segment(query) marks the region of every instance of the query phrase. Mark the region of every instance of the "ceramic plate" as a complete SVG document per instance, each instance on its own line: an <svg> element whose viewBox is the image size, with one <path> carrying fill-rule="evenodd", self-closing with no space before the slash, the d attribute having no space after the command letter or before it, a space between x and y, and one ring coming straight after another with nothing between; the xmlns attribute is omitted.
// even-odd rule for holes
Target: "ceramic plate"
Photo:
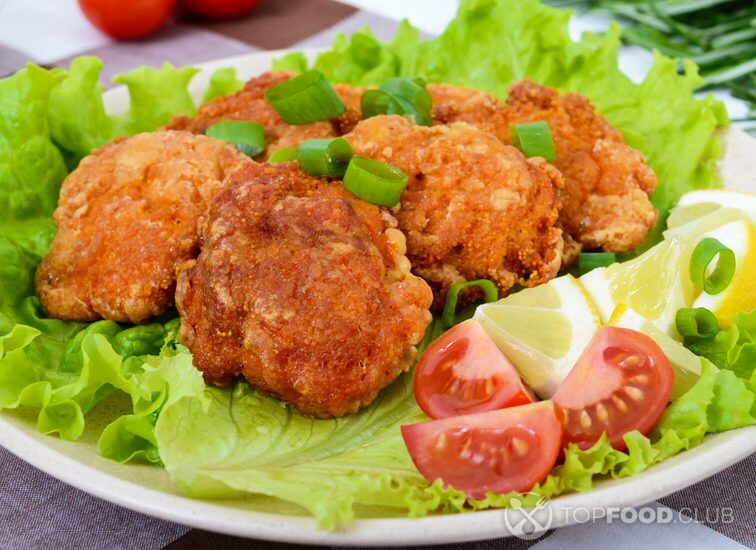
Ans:
<svg viewBox="0 0 756 550"><path fill-rule="evenodd" d="M391 517L376 517L354 520L344 531L324 532L316 530L314 521L299 508L265 497L220 501L198 501L182 497L161 468L144 465L122 465L100 458L96 446L99 431L105 426L90 422L82 438L76 442L66 442L34 431L36 416L30 411L12 411L0 415L0 443L15 455L53 476L93 495L140 512L193 527L239 536L277 541L314 544L375 546L444 543L479 540L508 536L527 525L523 512L511 509L452 515L439 515L416 519ZM606 480L596 483L596 489L586 493L564 495L550 501L539 517L551 516L550 527L556 527L587 519L586 515L611 506L638 506L684 488L718 472L756 451L756 430L755 426L707 437L700 447L680 454L638 475L620 480ZM756 141L740 131L729 129L724 132L725 154L719 170L727 187L756 191ZM266 52L223 59L201 65L202 71L192 82L191 89L198 103L213 70L219 67L235 67L240 78L248 78L269 69L271 60L283 52ZM106 106L111 113L123 114L128 107L128 97L124 88L117 88L105 93ZM127 405L110 399L98 407L114 409ZM107 410L95 416L105 419Z"/></svg>

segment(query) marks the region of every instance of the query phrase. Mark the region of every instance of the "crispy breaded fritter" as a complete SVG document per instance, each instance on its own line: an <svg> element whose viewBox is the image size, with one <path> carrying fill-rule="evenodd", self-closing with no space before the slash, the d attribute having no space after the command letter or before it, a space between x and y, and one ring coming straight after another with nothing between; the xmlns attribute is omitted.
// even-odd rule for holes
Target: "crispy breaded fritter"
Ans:
<svg viewBox="0 0 756 550"><path fill-rule="evenodd" d="M505 105L485 92L441 84L427 86L432 98L434 123L464 121L495 134L503 143L511 144L512 125L526 122L547 121L555 142L556 157L553 163L562 173L564 181L560 222L572 238L586 248L599 248L614 252L629 252L642 243L646 234L656 222L658 214L648 198L656 186L656 177L641 153L625 144L621 134L597 113L585 97L572 93L561 95L554 89L523 80L511 86Z"/></svg>
<svg viewBox="0 0 756 550"><path fill-rule="evenodd" d="M301 172L293 162L249 166L230 177L225 189L214 201L204 228L202 253L179 274L177 306L181 315L181 340L193 353L195 365L210 383L221 384L240 374L257 387L290 402L301 412L319 417L342 416L370 403L379 391L412 365L417 352L416 347L429 323L432 294L426 282L412 275L405 253L405 240L389 212L355 198L338 183L315 179Z"/></svg>
<svg viewBox="0 0 756 550"><path fill-rule="evenodd" d="M199 107L195 117L174 116L166 127L167 129L184 130L202 134L209 126L223 120L233 120L252 121L260 123L265 128L265 149L260 158L264 159L271 153L280 148L297 146L307 139L316 138L328 138L336 135L332 125L329 121L324 121L301 125L293 125L286 123L269 103L264 98L265 91L270 87L291 78L292 74L281 71L271 71L249 80L242 90L232 94L217 97Z"/></svg>
<svg viewBox="0 0 756 550"><path fill-rule="evenodd" d="M555 227L559 209L558 191L562 183L560 173L542 159L526 159L513 147L502 144L495 136L464 123L429 127L412 125L402 117L381 115L362 121L345 138L352 146L356 155L379 159L405 171L409 178L395 214L407 240L408 255L415 273L432 283L437 296L436 305L442 305L447 286L459 281L486 278L495 282L503 292L517 283L530 286L542 283L555 276L561 264L562 243L561 230Z"/></svg>
<svg viewBox="0 0 756 550"><path fill-rule="evenodd" d="M82 321L92 321L102 318L123 322L139 323L161 313L173 304L176 267L198 253L198 220L221 187L226 174L239 165L253 162L230 146L217 140L184 132L162 131L117 140L94 151L64 181L54 218L58 231L48 254L42 261L36 273L36 291L49 317Z"/></svg>

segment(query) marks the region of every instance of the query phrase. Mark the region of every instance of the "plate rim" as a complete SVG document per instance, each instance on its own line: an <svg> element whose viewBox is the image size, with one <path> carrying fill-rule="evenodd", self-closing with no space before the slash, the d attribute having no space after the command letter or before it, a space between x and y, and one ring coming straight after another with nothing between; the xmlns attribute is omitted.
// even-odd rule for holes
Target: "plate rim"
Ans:
<svg viewBox="0 0 756 550"><path fill-rule="evenodd" d="M268 513L224 506L222 501L198 500L153 489L128 480L121 479L45 445L37 432L19 426L5 414L0 414L0 445L22 460L63 482L94 496L143 514L191 527L235 536L290 543L325 545L393 546L465 542L513 536L504 526L505 515L516 526L524 516L514 509L498 509L466 513L433 515L420 518L397 517L353 520L343 531L317 531L313 517ZM610 506L639 506L680 490L721 471L756 452L756 425L708 436L700 446L672 457L636 476L604 482L590 492L562 494L548 502L554 516L551 528L574 524L574 509L591 509L591 517ZM212 70L220 66L269 65L272 59L294 49L250 53L217 59L194 65L202 70L192 82L190 88L194 97L198 96ZM105 105L124 104L125 87L119 86L104 92ZM309 58L319 49L302 49ZM627 488L646 488L633 494ZM676 476L668 475L671 468Z"/></svg>

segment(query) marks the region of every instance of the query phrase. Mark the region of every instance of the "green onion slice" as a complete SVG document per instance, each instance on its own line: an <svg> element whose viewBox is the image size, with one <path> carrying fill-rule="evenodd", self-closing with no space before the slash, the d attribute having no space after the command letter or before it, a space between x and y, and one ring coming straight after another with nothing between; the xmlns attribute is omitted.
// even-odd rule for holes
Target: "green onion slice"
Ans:
<svg viewBox="0 0 756 550"><path fill-rule="evenodd" d="M364 119L381 114L396 114L404 116L414 123L419 125L430 126L432 122L431 117L432 100L423 80L419 78L394 77L385 81L378 90L369 90L364 93L361 99L361 108Z"/></svg>
<svg viewBox="0 0 756 550"><path fill-rule="evenodd" d="M527 123L515 124L512 129L512 139L513 143L527 158L534 157L543 157L546 161L551 162L555 159L555 148L553 138L547 123L542 121Z"/></svg>
<svg viewBox="0 0 756 550"><path fill-rule="evenodd" d="M596 268L609 266L617 261L615 253L599 252L590 253L589 252L579 254L578 263L579 271L581 275L585 274Z"/></svg>
<svg viewBox="0 0 756 550"><path fill-rule="evenodd" d="M353 157L345 173L343 181L345 188L358 197L366 201L380 206L393 207L398 203L403 190L408 178L407 174L398 168L380 161L363 157Z"/></svg>
<svg viewBox="0 0 756 550"><path fill-rule="evenodd" d="M498 300L498 288L491 280L484 279L469 281L464 281L452 284L447 291L446 300L441 319L445 328L449 328L454 325L454 321L456 308L460 291L468 287L477 286L484 290L485 302L493 302Z"/></svg>
<svg viewBox="0 0 756 550"><path fill-rule="evenodd" d="M690 263L690 274L691 280L708 294L713 295L720 293L729 285L734 275L736 266L736 260L734 252L718 240L707 236L699 242L692 253ZM712 269L711 263L718 257L716 264Z"/></svg>
<svg viewBox="0 0 756 550"><path fill-rule="evenodd" d="M329 139L308 139L301 143L298 149L297 156L300 167L304 172L317 177L343 177L353 155L352 149L347 141L342 138L331 138Z"/></svg>
<svg viewBox="0 0 756 550"><path fill-rule="evenodd" d="M292 161L297 160L298 156L298 147L287 147L276 150L272 153L267 160L267 162L272 163L279 163Z"/></svg>
<svg viewBox="0 0 756 550"><path fill-rule="evenodd" d="M265 99L287 123L297 125L332 119L341 115L347 110L344 104L320 71L315 70L305 72L293 78L270 87L265 91Z"/></svg>
<svg viewBox="0 0 756 550"><path fill-rule="evenodd" d="M675 320L677 329L681 336L688 337L705 338L703 339L713 338L719 331L719 327L717 319L713 312L705 308L700 307L698 308L682 308L677 311Z"/></svg>
<svg viewBox="0 0 756 550"><path fill-rule="evenodd" d="M264 148L264 127L258 123L254 122L231 120L223 120L208 127L205 132L206 136L221 140L233 145L241 152L249 156L253 157L261 153Z"/></svg>

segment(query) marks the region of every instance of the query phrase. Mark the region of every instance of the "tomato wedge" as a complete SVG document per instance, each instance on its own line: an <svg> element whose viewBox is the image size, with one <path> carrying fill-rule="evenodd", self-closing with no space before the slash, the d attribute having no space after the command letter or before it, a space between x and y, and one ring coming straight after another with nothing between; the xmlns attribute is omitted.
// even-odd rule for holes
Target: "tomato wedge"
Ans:
<svg viewBox="0 0 756 550"><path fill-rule="evenodd" d="M435 419L487 411L535 402L533 395L523 382L513 366L480 325L475 320L468 320L456 326L431 343L419 359L414 378L414 392L418 404L427 415Z"/></svg>
<svg viewBox="0 0 756 550"><path fill-rule="evenodd" d="M633 330L616 327L604 327L596 333L573 368L551 398L562 414L564 425L564 445L575 443L582 449L589 448L606 432L614 449L621 450L627 448L622 436L636 429L645 435L653 428L669 402L674 375L668 359L658 345L649 336Z"/></svg>
<svg viewBox="0 0 756 550"><path fill-rule="evenodd" d="M550 400L511 408L402 426L402 435L412 460L422 475L430 482L440 478L446 486L451 486L466 493L469 498L483 498L487 492L505 494L511 491L526 492L545 478L556 462L561 447L562 427Z"/></svg>

